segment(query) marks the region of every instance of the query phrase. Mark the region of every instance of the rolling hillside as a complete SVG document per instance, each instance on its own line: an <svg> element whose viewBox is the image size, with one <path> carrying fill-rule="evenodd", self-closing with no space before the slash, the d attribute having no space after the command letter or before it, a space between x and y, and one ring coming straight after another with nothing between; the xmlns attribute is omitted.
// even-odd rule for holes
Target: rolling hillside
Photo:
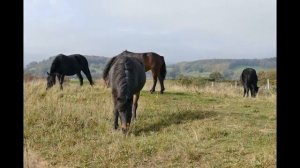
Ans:
<svg viewBox="0 0 300 168"><path fill-rule="evenodd" d="M267 71L276 69L276 57L271 58L259 59L214 59L200 60L188 62L182 62L175 64L169 65L167 63L167 78L172 79L176 78L180 75L191 76L200 76L207 77L210 73L215 72L219 72L227 79L238 79L241 72L245 67L250 67L254 68L258 71ZM34 76L44 77L49 70L54 57L50 57L49 59L38 62L32 62L26 66L24 70L25 74L30 74ZM106 63L110 58L101 56L86 56L89 63L89 65L93 78L98 79L101 75Z"/></svg>
<svg viewBox="0 0 300 168"><path fill-rule="evenodd" d="M272 57L274 58L258 59L213 59L201 60L189 62L183 62L168 66L167 67L168 75L166 75L170 78L175 78L179 75L181 74L187 76L200 76L207 77L210 73L215 72L219 72L227 79L238 79L243 69L247 67L251 67L255 69L259 72L260 71L264 71L275 70L276 68L276 57Z"/></svg>

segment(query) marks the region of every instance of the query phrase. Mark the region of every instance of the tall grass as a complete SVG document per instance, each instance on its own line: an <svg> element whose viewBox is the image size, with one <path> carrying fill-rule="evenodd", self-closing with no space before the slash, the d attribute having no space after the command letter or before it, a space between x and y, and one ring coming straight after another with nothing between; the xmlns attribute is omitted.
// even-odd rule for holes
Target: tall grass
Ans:
<svg viewBox="0 0 300 168"><path fill-rule="evenodd" d="M132 124L128 135L124 136L120 130L114 131L112 127L112 108L111 91L100 81L96 81L96 85L92 87L85 83L81 88L78 82L64 82L64 90L60 90L58 84L46 92L46 83L42 80L33 80L24 82L24 148L33 151L47 162L48 167L178 167L275 167L276 161L276 94L261 90L257 98L242 98L242 88L223 84L208 85L204 87L186 86L180 85L173 81L165 81L166 92L162 95L157 92L150 95L149 91L152 85L152 80L147 82L141 94L137 111L137 120ZM158 84L156 90L160 89Z"/></svg>

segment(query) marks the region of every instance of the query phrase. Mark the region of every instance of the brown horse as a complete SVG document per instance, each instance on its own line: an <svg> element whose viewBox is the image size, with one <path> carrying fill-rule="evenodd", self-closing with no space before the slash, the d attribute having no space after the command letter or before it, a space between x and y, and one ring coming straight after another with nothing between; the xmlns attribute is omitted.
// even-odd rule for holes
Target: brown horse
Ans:
<svg viewBox="0 0 300 168"><path fill-rule="evenodd" d="M145 72L151 70L153 79L153 85L150 91L151 93L155 92L156 82L157 84L157 77L159 80L161 88L160 92L162 95L165 89L164 84L164 80L167 72L166 69L166 65L164 59L164 57L159 55L159 54L153 52L139 53L134 53L126 50L114 57L108 62L110 63L116 61L116 58L122 56L136 57L137 58L144 63L145 68ZM103 78L106 83L108 82L107 78L109 70L109 68L105 68L104 72L103 73Z"/></svg>

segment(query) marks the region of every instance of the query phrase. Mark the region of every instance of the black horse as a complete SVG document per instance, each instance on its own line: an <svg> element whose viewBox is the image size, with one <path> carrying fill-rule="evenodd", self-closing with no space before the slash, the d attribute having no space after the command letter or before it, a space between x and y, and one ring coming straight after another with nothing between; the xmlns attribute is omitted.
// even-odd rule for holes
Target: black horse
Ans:
<svg viewBox="0 0 300 168"><path fill-rule="evenodd" d="M81 70L85 74L91 85L95 84L94 83L92 79L88 65L88 63L87 59L83 56L79 54L75 54L67 56L62 54L58 54L53 61L50 70L50 74L48 71L47 74L48 74L47 79L47 89L51 88L55 83L56 82L55 78L58 77L60 85L60 89L63 89L62 85L64 80L64 76L71 76L76 74L80 80L80 84L82 87L83 83L83 78L81 74Z"/></svg>
<svg viewBox="0 0 300 168"><path fill-rule="evenodd" d="M257 91L258 93L259 87L257 86L258 78L255 69L251 68L247 68L245 69L244 69L240 77L241 84L242 84L244 88L244 92L243 97L245 97L246 93L248 98L249 94L249 89L251 93L251 97L256 97Z"/></svg>
<svg viewBox="0 0 300 168"><path fill-rule="evenodd" d="M160 92L162 95L165 89L164 84L164 80L167 72L166 69L166 65L164 59L164 57L159 55L159 54L153 52L137 53L131 52L126 50L124 51L118 55L112 58L110 61L114 62L116 58L122 56L136 57L137 58L142 62L144 63L144 71L146 72L150 70L151 70L153 79L153 85L151 89L150 88L150 93L156 92L155 91L156 84L157 82L157 77L159 80L161 88ZM106 69L106 72L104 69L103 74L104 74L103 77L104 80L107 84L107 77L109 69Z"/></svg>
<svg viewBox="0 0 300 168"><path fill-rule="evenodd" d="M136 117L136 110L138 106L138 101L140 92L144 85L146 80L146 75L144 69L144 64L139 59L131 57L124 56L114 61L109 61L104 70L105 71L109 71L109 74L107 78L108 82L106 83L111 87L112 91L112 96L114 108L113 112L114 114L114 121L113 128L116 129L118 128L118 118L120 115L121 124L123 133L126 133L128 130L132 119L133 121Z"/></svg>

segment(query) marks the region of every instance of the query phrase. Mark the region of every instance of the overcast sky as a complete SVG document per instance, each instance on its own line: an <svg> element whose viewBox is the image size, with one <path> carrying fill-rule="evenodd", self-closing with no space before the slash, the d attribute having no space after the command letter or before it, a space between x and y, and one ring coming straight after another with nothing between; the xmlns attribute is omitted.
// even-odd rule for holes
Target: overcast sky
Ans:
<svg viewBox="0 0 300 168"><path fill-rule="evenodd" d="M85 55L94 55L110 57L117 55L126 49L133 52L155 52L164 56L167 64L183 61L190 61L202 59L221 58L265 58L276 57L276 0L270 0L158 0L24 0L24 65L32 61L39 61L58 54L72 54L77 53Z"/></svg>

